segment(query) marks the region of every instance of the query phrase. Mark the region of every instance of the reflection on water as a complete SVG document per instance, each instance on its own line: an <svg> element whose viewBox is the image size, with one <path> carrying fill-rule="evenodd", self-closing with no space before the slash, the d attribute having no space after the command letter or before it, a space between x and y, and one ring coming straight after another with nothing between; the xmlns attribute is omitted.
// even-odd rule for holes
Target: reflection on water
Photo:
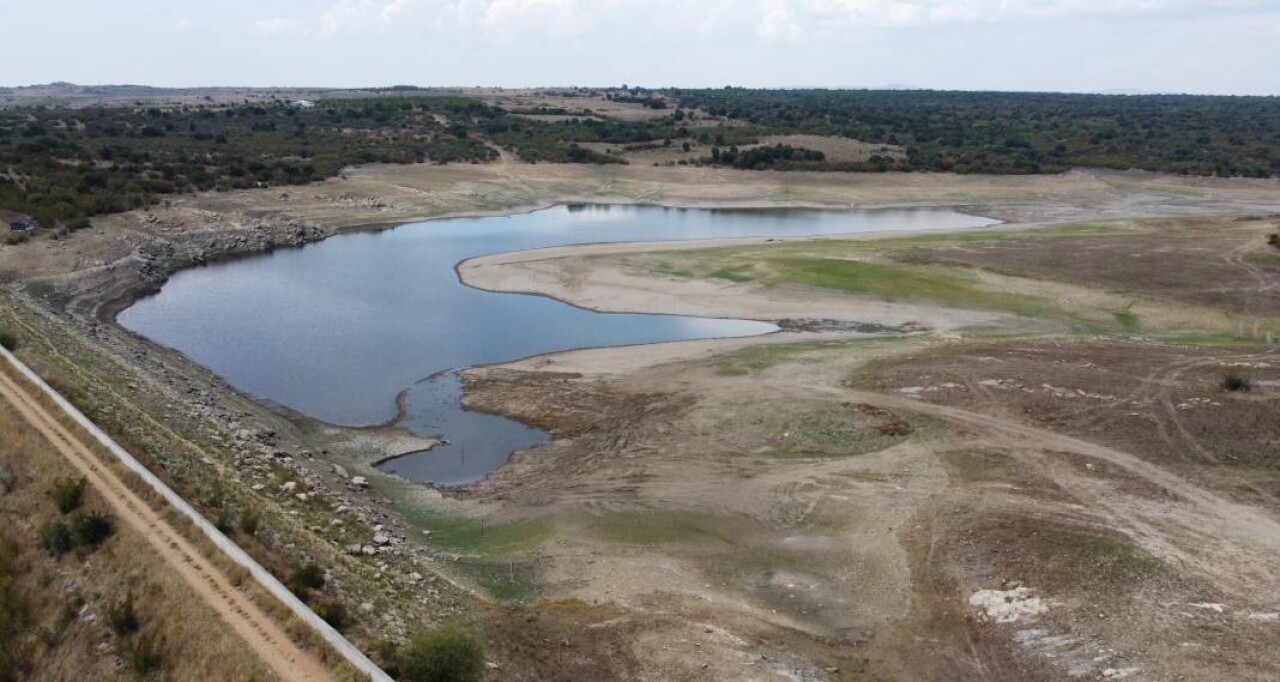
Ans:
<svg viewBox="0 0 1280 682"><path fill-rule="evenodd" d="M447 485L477 480L503 462L511 451L538 443L544 434L505 419L461 410L456 373L420 381L443 371L505 361L563 349L761 334L774 328L759 322L656 315L599 314L537 296L484 292L460 284L453 269L457 262L480 255L576 243L767 236L785 237L877 231L979 227L995 221L941 210L883 210L837 211L793 210L733 211L580 205L564 206L516 216L443 220L407 225L381 232L339 235L323 242L179 272L154 296L141 300L119 316L121 325L183 353L220 374L239 389L331 423L362 426L397 419L395 397L407 387L401 424L418 433L447 437L449 446L383 464L385 470Z"/></svg>

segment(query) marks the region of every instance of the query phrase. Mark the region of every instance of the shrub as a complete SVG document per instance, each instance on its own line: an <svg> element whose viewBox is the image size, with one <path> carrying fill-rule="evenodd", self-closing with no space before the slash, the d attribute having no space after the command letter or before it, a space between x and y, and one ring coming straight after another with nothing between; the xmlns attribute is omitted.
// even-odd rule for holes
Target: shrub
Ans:
<svg viewBox="0 0 1280 682"><path fill-rule="evenodd" d="M213 520L214 525L221 533L228 534L234 527L234 516L230 510L224 508L219 510Z"/></svg>
<svg viewBox="0 0 1280 682"><path fill-rule="evenodd" d="M132 594L128 593L123 600L112 605L107 609L106 619L109 626L116 635L125 636L135 634L140 628L141 624L135 611Z"/></svg>
<svg viewBox="0 0 1280 682"><path fill-rule="evenodd" d="M246 534L251 536L256 535L260 524L261 516L260 512L256 508L248 507L241 512L239 522L240 529Z"/></svg>
<svg viewBox="0 0 1280 682"><path fill-rule="evenodd" d="M53 488L50 492L50 496L60 513L67 514L81 507L83 503L86 484L86 480L82 477L78 479L68 478L61 478L56 481Z"/></svg>
<svg viewBox="0 0 1280 682"><path fill-rule="evenodd" d="M290 589L296 593L300 593L310 589L317 590L323 588L325 581L325 571L314 563L308 563L300 567L294 569L289 576L288 583Z"/></svg>
<svg viewBox="0 0 1280 682"><path fill-rule="evenodd" d="M331 626L338 630L342 630L349 622L346 607L342 602L329 598L320 597L314 600L310 605L311 610L319 616Z"/></svg>
<svg viewBox="0 0 1280 682"><path fill-rule="evenodd" d="M401 680L412 682L473 682L481 679L484 667L484 652L480 644L473 636L453 626L441 626L429 631L415 634L400 651L398 665Z"/></svg>
<svg viewBox="0 0 1280 682"><path fill-rule="evenodd" d="M16 336L9 330L0 330L0 345L9 350L14 352L18 347L18 341Z"/></svg>
<svg viewBox="0 0 1280 682"><path fill-rule="evenodd" d="M1222 387L1229 392L1248 392L1252 389L1252 385L1249 379L1235 374L1229 374L1222 379Z"/></svg>
<svg viewBox="0 0 1280 682"><path fill-rule="evenodd" d="M159 669L163 663L162 640L157 639L149 632L139 637L129 654L129 664L133 671L141 675L146 675Z"/></svg>
<svg viewBox="0 0 1280 682"><path fill-rule="evenodd" d="M74 549L75 543L71 530L62 519L54 519L43 526L39 533L39 545L52 556L58 557Z"/></svg>
<svg viewBox="0 0 1280 682"><path fill-rule="evenodd" d="M1274 248L1280 249L1280 232L1275 234L1269 235L1268 240L1268 244Z"/></svg>
<svg viewBox="0 0 1280 682"><path fill-rule="evenodd" d="M114 522L110 516L101 512L94 511L73 520L71 528L76 544L85 547L96 547L109 538L114 531Z"/></svg>

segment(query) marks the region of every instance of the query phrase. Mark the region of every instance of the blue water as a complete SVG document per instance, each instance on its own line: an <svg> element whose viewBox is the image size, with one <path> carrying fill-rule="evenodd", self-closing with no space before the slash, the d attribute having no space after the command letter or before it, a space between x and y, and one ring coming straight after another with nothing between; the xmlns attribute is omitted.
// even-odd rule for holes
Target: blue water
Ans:
<svg viewBox="0 0 1280 682"><path fill-rule="evenodd" d="M380 232L343 234L318 243L179 272L155 295L138 301L117 318L124 327L177 350L221 375L238 389L329 423L357 426L393 421L419 434L444 436L449 445L385 463L381 468L418 480L450 485L475 481L506 461L511 451L540 443L545 434L507 419L460 409L458 369L566 349L759 334L775 329L762 322L669 316L595 313L536 295L487 293L459 283L453 266L474 256L577 243L691 239L757 236L790 237L893 230L949 229L986 226L996 222L940 209L839 211L793 210L730 211L586 205L562 206L516 216L440 220L406 225ZM403 391L404 414L398 414L395 397Z"/></svg>

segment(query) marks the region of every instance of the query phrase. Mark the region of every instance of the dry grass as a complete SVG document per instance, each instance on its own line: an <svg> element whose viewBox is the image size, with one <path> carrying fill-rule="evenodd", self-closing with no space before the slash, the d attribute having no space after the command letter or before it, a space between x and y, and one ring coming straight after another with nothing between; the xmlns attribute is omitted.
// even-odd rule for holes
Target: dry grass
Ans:
<svg viewBox="0 0 1280 682"><path fill-rule="evenodd" d="M868 161L873 155L897 159L906 158L905 150L900 146L870 143L848 138L817 135L797 135L768 136L761 139L761 145L771 146L780 144L816 150L824 153L827 161L856 163Z"/></svg>
<svg viewBox="0 0 1280 682"><path fill-rule="evenodd" d="M0 514L10 519L0 529L3 540L18 546L20 572L17 579L29 601L30 619L20 640L30 666L25 679L135 679L127 663L138 636L115 636L105 620L106 611L127 594L133 594L142 632L158 639L164 675L172 679L195 680L266 679L270 674L205 604L193 596L185 582L129 527L118 527L114 535L95 551L53 559L39 549L35 538L41 525L58 514L46 493L57 478L66 474L68 466L37 433L20 420L6 403L0 406L0 467L7 492L0 496ZM95 492L89 490L85 509L102 509L104 505Z"/></svg>

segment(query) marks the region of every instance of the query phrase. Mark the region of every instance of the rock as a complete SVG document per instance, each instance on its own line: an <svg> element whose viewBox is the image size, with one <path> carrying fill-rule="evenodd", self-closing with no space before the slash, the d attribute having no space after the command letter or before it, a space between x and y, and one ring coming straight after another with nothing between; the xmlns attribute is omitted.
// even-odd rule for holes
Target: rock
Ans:
<svg viewBox="0 0 1280 682"><path fill-rule="evenodd" d="M294 481L290 481L283 484L280 488L281 491L287 493L291 493L297 488L298 484Z"/></svg>
<svg viewBox="0 0 1280 682"><path fill-rule="evenodd" d="M373 538L373 542L378 545L387 545L391 543L391 538L385 534L381 533L377 533Z"/></svg>
<svg viewBox="0 0 1280 682"><path fill-rule="evenodd" d="M349 475L345 468L338 464L332 463L331 465L335 473L343 478L349 478Z"/></svg>
<svg viewBox="0 0 1280 682"><path fill-rule="evenodd" d="M369 484L367 478L362 476L355 476L350 479L350 483L354 486L360 488L367 488Z"/></svg>
<svg viewBox="0 0 1280 682"><path fill-rule="evenodd" d="M357 543L356 544L352 544L344 546L344 551L349 555L358 555L362 553L362 546Z"/></svg>
<svg viewBox="0 0 1280 682"><path fill-rule="evenodd" d="M377 551L375 547L368 545L364 545L361 550L362 553L367 556L371 556L376 555Z"/></svg>

